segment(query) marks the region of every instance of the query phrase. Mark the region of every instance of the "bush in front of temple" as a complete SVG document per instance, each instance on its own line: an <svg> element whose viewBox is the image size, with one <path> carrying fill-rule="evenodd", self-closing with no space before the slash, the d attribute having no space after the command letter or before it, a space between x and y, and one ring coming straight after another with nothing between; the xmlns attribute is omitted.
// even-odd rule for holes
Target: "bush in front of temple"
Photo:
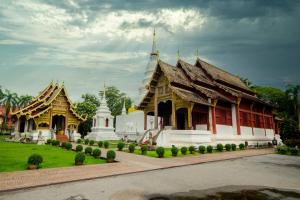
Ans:
<svg viewBox="0 0 300 200"><path fill-rule="evenodd" d="M298 155L299 150L295 148L289 148L289 150L292 156L293 155Z"/></svg>
<svg viewBox="0 0 300 200"><path fill-rule="evenodd" d="M214 148L210 145L209 144L206 148L206 150L208 153L212 153L213 149Z"/></svg>
<svg viewBox="0 0 300 200"><path fill-rule="evenodd" d="M129 151L130 153L134 153L136 145L133 143L129 145Z"/></svg>
<svg viewBox="0 0 300 200"><path fill-rule="evenodd" d="M77 139L76 143L77 141L77 144L81 144L82 142L82 140L81 139Z"/></svg>
<svg viewBox="0 0 300 200"><path fill-rule="evenodd" d="M52 140L52 146L59 146L60 142L57 140Z"/></svg>
<svg viewBox="0 0 300 200"><path fill-rule="evenodd" d="M115 158L116 158L116 154L115 151L111 150L110 150L108 151L107 152L107 162L114 162Z"/></svg>
<svg viewBox="0 0 300 200"><path fill-rule="evenodd" d="M240 145L239 143L239 148L240 150L244 150L245 148L245 144L241 143Z"/></svg>
<svg viewBox="0 0 300 200"><path fill-rule="evenodd" d="M232 147L231 144L226 144L225 147L226 151L231 151Z"/></svg>
<svg viewBox="0 0 300 200"><path fill-rule="evenodd" d="M231 147L233 151L236 151L236 144L231 144Z"/></svg>
<svg viewBox="0 0 300 200"><path fill-rule="evenodd" d="M52 144L52 139L47 139L46 145L47 144Z"/></svg>
<svg viewBox="0 0 300 200"><path fill-rule="evenodd" d="M109 148L109 142L108 141L104 141L104 148L107 148L105 149Z"/></svg>
<svg viewBox="0 0 300 200"><path fill-rule="evenodd" d="M66 142L62 142L61 145L62 148L65 148L66 144Z"/></svg>
<svg viewBox="0 0 300 200"><path fill-rule="evenodd" d="M92 148L90 147L86 147L85 150L85 154L90 154L91 156L92 152Z"/></svg>
<svg viewBox="0 0 300 200"><path fill-rule="evenodd" d="M195 146L190 146L189 149L190 154L194 154L195 150L196 152Z"/></svg>
<svg viewBox="0 0 300 200"><path fill-rule="evenodd" d="M200 145L198 149L199 151L199 153L204 154L205 153L205 149L206 149L204 145Z"/></svg>
<svg viewBox="0 0 300 200"><path fill-rule="evenodd" d="M90 140L89 143L90 146L93 146L95 142L94 140Z"/></svg>
<svg viewBox="0 0 300 200"><path fill-rule="evenodd" d="M279 154L283 154L283 155L287 154L288 150L289 149L285 146L279 146L277 147L277 151Z"/></svg>
<svg viewBox="0 0 300 200"><path fill-rule="evenodd" d="M43 159L41 155L37 154L32 154L28 159L27 163L28 165L28 169L35 169L39 168L40 165L43 161Z"/></svg>
<svg viewBox="0 0 300 200"><path fill-rule="evenodd" d="M72 148L72 144L69 142L68 141L65 145L65 147L67 150L71 150Z"/></svg>
<svg viewBox="0 0 300 200"><path fill-rule="evenodd" d="M76 154L75 157L75 165L83 165L85 160L85 154L82 152L80 152Z"/></svg>
<svg viewBox="0 0 300 200"><path fill-rule="evenodd" d="M186 155L187 151L187 147L182 147L181 150L182 155Z"/></svg>
<svg viewBox="0 0 300 200"><path fill-rule="evenodd" d="M103 141L100 141L97 143L100 149L101 148L103 147Z"/></svg>
<svg viewBox="0 0 300 200"><path fill-rule="evenodd" d="M147 154L148 146L146 145L142 145L141 148L141 153L142 155L146 155Z"/></svg>
<svg viewBox="0 0 300 200"><path fill-rule="evenodd" d="M125 146L125 143L123 142L119 142L117 145L118 150L121 151L122 151Z"/></svg>
<svg viewBox="0 0 300 200"><path fill-rule="evenodd" d="M163 158L164 157L165 149L162 147L158 147L156 150L156 152L159 158Z"/></svg>
<svg viewBox="0 0 300 200"><path fill-rule="evenodd" d="M94 158L98 158L101 154L101 150L97 148L96 148L92 151L92 155Z"/></svg>
<svg viewBox="0 0 300 200"><path fill-rule="evenodd" d="M84 142L85 145L88 145L89 143L89 139L85 139Z"/></svg>
<svg viewBox="0 0 300 200"><path fill-rule="evenodd" d="M216 147L219 152L222 152L224 148L223 144L217 144L217 147Z"/></svg>
<svg viewBox="0 0 300 200"><path fill-rule="evenodd" d="M81 152L83 150L83 146L81 145L77 145L76 148L76 152Z"/></svg>
<svg viewBox="0 0 300 200"><path fill-rule="evenodd" d="M176 157L178 155L178 151L179 151L177 147L173 145L171 149L172 156Z"/></svg>

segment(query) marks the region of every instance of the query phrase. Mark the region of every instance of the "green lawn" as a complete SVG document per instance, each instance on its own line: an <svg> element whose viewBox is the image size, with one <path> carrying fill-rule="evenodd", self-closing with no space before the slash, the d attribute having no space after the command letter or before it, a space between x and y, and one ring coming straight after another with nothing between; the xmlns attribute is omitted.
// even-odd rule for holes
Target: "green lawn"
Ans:
<svg viewBox="0 0 300 200"><path fill-rule="evenodd" d="M50 145L23 144L20 143L6 142L1 141L2 137L0 140L0 172L4 172L25 170L27 167L27 160L30 155L34 153L38 153L38 154L42 155L44 161L41 165L42 168L49 168L69 166L74 166L74 158L76 153L73 151L69 151L65 149L58 147L54 147ZM85 164L97 164L106 163L106 160L96 159L91 156L86 156Z"/></svg>

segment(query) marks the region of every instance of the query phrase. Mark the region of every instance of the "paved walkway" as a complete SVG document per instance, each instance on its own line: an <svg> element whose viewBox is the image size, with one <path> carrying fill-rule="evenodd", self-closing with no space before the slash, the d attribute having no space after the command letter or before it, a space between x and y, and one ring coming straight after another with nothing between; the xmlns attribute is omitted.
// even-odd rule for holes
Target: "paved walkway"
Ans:
<svg viewBox="0 0 300 200"><path fill-rule="evenodd" d="M175 167L208 162L239 158L243 157L261 155L273 153L273 149L261 149L257 150L253 149L254 150L249 150L208 154L196 156L189 156L173 158L167 158L161 159L121 152L117 151L117 161L120 162L95 165L90 165L69 167L57 168L43 169L27 171L10 172L0 173L0 191L5 191L40 186L83 180L118 175L153 170ZM102 154L106 156L106 150L102 148Z"/></svg>

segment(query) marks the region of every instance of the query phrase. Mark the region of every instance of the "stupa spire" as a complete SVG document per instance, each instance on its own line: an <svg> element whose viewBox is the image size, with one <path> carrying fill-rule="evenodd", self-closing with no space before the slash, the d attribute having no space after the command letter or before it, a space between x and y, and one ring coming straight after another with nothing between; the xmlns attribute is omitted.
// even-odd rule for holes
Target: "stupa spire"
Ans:
<svg viewBox="0 0 300 200"><path fill-rule="evenodd" d="M126 108L125 104L126 98L124 98L122 111L122 115L126 115Z"/></svg>
<svg viewBox="0 0 300 200"><path fill-rule="evenodd" d="M152 48L151 55L158 55L158 53L156 45L156 32L154 27L153 35L153 39Z"/></svg>

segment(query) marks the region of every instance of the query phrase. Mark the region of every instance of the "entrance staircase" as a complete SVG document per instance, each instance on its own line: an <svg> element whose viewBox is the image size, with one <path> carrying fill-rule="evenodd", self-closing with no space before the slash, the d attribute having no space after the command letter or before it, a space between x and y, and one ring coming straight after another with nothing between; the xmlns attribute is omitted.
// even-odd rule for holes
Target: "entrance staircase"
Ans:
<svg viewBox="0 0 300 200"><path fill-rule="evenodd" d="M57 140L61 142L68 142L69 140L69 139L66 135L62 134L56 134L56 140Z"/></svg>

